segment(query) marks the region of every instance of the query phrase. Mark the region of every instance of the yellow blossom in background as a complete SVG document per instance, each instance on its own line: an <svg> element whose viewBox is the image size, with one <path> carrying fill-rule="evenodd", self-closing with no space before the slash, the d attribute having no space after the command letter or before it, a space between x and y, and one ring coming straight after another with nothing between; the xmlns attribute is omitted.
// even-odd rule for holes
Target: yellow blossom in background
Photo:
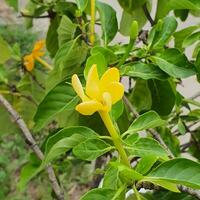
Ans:
<svg viewBox="0 0 200 200"><path fill-rule="evenodd" d="M84 91L80 81L77 75L75 73L72 77L72 85L74 89L80 98L81 98L82 102L76 106L76 110L82 114L85 115L91 115L97 111L101 111L108 112L111 110L111 106L121 99L124 93L124 86L119 82L120 80L119 70L118 69L114 67L109 69L104 73L100 79L98 74L97 67L96 65L93 65L90 70L86 81L86 88L84 93Z"/></svg>
<svg viewBox="0 0 200 200"><path fill-rule="evenodd" d="M45 45L45 41L43 40L39 40L41 41L37 41L35 44L31 54L29 54L25 56L24 57L24 65L28 71L32 71L34 67L35 61L36 60L40 61L39 62L42 60L39 58L45 54L44 50L43 52L42 49L43 49Z"/></svg>

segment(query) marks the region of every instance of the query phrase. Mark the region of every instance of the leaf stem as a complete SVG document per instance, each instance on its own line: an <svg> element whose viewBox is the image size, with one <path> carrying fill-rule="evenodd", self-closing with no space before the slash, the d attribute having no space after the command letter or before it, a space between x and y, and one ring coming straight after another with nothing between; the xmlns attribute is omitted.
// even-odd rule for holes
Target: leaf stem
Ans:
<svg viewBox="0 0 200 200"><path fill-rule="evenodd" d="M95 37L95 16L96 12L95 14L95 8L96 0L91 0L91 14L90 29L90 42L92 46L94 45Z"/></svg>
<svg viewBox="0 0 200 200"><path fill-rule="evenodd" d="M54 68L45 61L39 57L34 58L39 62L45 67L50 70L51 70Z"/></svg>
<svg viewBox="0 0 200 200"><path fill-rule="evenodd" d="M132 187L137 200L141 200L141 198L139 193L135 186L135 184L133 184L133 187Z"/></svg>
<svg viewBox="0 0 200 200"><path fill-rule="evenodd" d="M109 132L115 146L118 151L119 154L122 160L123 164L124 164L130 167L130 163L128 159L128 157L123 147L121 138L120 137L116 130L110 117L108 112L102 112L104 111L100 112L99 111L100 116L102 119L106 127Z"/></svg>

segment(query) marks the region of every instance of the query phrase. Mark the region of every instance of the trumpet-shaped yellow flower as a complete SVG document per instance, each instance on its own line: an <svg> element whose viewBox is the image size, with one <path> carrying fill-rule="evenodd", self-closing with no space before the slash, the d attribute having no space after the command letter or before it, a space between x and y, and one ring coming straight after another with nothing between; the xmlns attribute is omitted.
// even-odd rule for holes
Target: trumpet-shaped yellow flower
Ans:
<svg viewBox="0 0 200 200"><path fill-rule="evenodd" d="M32 71L34 67L35 61L36 60L38 60L40 62L41 59L39 58L45 54L45 52L41 50L43 49L45 45L45 41L43 40L39 40L41 41L36 42L32 51L31 54L29 54L25 56L24 57L24 65L28 71Z"/></svg>
<svg viewBox="0 0 200 200"><path fill-rule="evenodd" d="M96 65L93 65L90 70L86 81L86 88L84 93L84 91L80 81L77 75L75 73L72 77L72 85L74 89L80 98L81 98L82 102L76 106L76 110L82 114L85 115L91 115L97 111L103 111L108 112L111 110L112 104L114 104L121 99L124 93L124 86L119 82L120 78L118 69L113 67L109 69L104 73L100 79L98 74L97 67Z"/></svg>

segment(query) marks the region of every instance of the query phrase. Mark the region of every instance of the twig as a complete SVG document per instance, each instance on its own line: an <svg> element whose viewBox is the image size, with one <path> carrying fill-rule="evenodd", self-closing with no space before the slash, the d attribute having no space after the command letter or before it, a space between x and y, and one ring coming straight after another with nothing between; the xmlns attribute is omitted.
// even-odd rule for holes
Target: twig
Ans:
<svg viewBox="0 0 200 200"><path fill-rule="evenodd" d="M13 108L9 102L0 94L0 104L2 104L10 114L15 121L18 126L21 130L27 142L32 149L40 160L44 160L44 156L42 152L36 143L35 139L33 137L24 121L20 116ZM64 200L64 194L59 185L54 171L51 165L47 165L46 169L48 173L49 179L51 183L52 188L56 195L58 200Z"/></svg>
<svg viewBox="0 0 200 200"><path fill-rule="evenodd" d="M21 15L17 17L33 18L48 18L51 16L47 15L39 16L34 16L26 14L22 12L20 12Z"/></svg>
<svg viewBox="0 0 200 200"><path fill-rule="evenodd" d="M37 79L31 72L27 71L30 75L33 81L35 81L35 82L41 89L45 90L45 88Z"/></svg>
<svg viewBox="0 0 200 200"><path fill-rule="evenodd" d="M155 25L155 23L150 14L147 7L147 3L145 3L142 7L145 15L149 22L150 22L151 26Z"/></svg>
<svg viewBox="0 0 200 200"><path fill-rule="evenodd" d="M161 143L159 144L163 145L168 152L169 154L170 152L171 157L174 158L174 156L165 143L158 133L153 129L148 129L148 130L155 138L156 139ZM180 185L179 188L180 191L185 192L197 198L198 199L200 199L200 191L196 190L194 190L190 188ZM128 98L124 95L123 99L125 103L131 112L137 117L139 116L139 115L132 105Z"/></svg>

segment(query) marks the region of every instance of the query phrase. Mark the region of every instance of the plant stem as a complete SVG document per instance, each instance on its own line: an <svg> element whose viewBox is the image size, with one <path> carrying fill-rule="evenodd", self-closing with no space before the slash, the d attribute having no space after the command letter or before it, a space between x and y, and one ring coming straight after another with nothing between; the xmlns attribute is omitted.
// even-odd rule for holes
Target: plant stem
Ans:
<svg viewBox="0 0 200 200"><path fill-rule="evenodd" d="M104 111L100 112L99 113L106 127L109 132L115 146L118 151L119 154L123 163L124 164L130 167L130 163L128 159L128 157L123 147L121 139L115 128L111 119L108 113L109 112L102 112Z"/></svg>
<svg viewBox="0 0 200 200"><path fill-rule="evenodd" d="M194 105L200 107L200 103L199 102L192 99L183 99L184 102Z"/></svg>
<svg viewBox="0 0 200 200"><path fill-rule="evenodd" d="M139 193L135 186L135 184L133 184L133 187L132 187L137 200L141 200L141 198Z"/></svg>
<svg viewBox="0 0 200 200"><path fill-rule="evenodd" d="M50 70L52 70L53 69L51 65L50 65L45 61L39 57L34 58L39 62L45 67Z"/></svg>
<svg viewBox="0 0 200 200"><path fill-rule="evenodd" d="M131 39L130 39L129 43L126 49L125 53L120 61L117 66L119 66L119 67L124 64L126 60L129 56L129 54L132 49L135 42L135 40Z"/></svg>
<svg viewBox="0 0 200 200"><path fill-rule="evenodd" d="M95 37L95 8L96 0L91 0L91 14L90 29L90 42L92 46L94 45Z"/></svg>

